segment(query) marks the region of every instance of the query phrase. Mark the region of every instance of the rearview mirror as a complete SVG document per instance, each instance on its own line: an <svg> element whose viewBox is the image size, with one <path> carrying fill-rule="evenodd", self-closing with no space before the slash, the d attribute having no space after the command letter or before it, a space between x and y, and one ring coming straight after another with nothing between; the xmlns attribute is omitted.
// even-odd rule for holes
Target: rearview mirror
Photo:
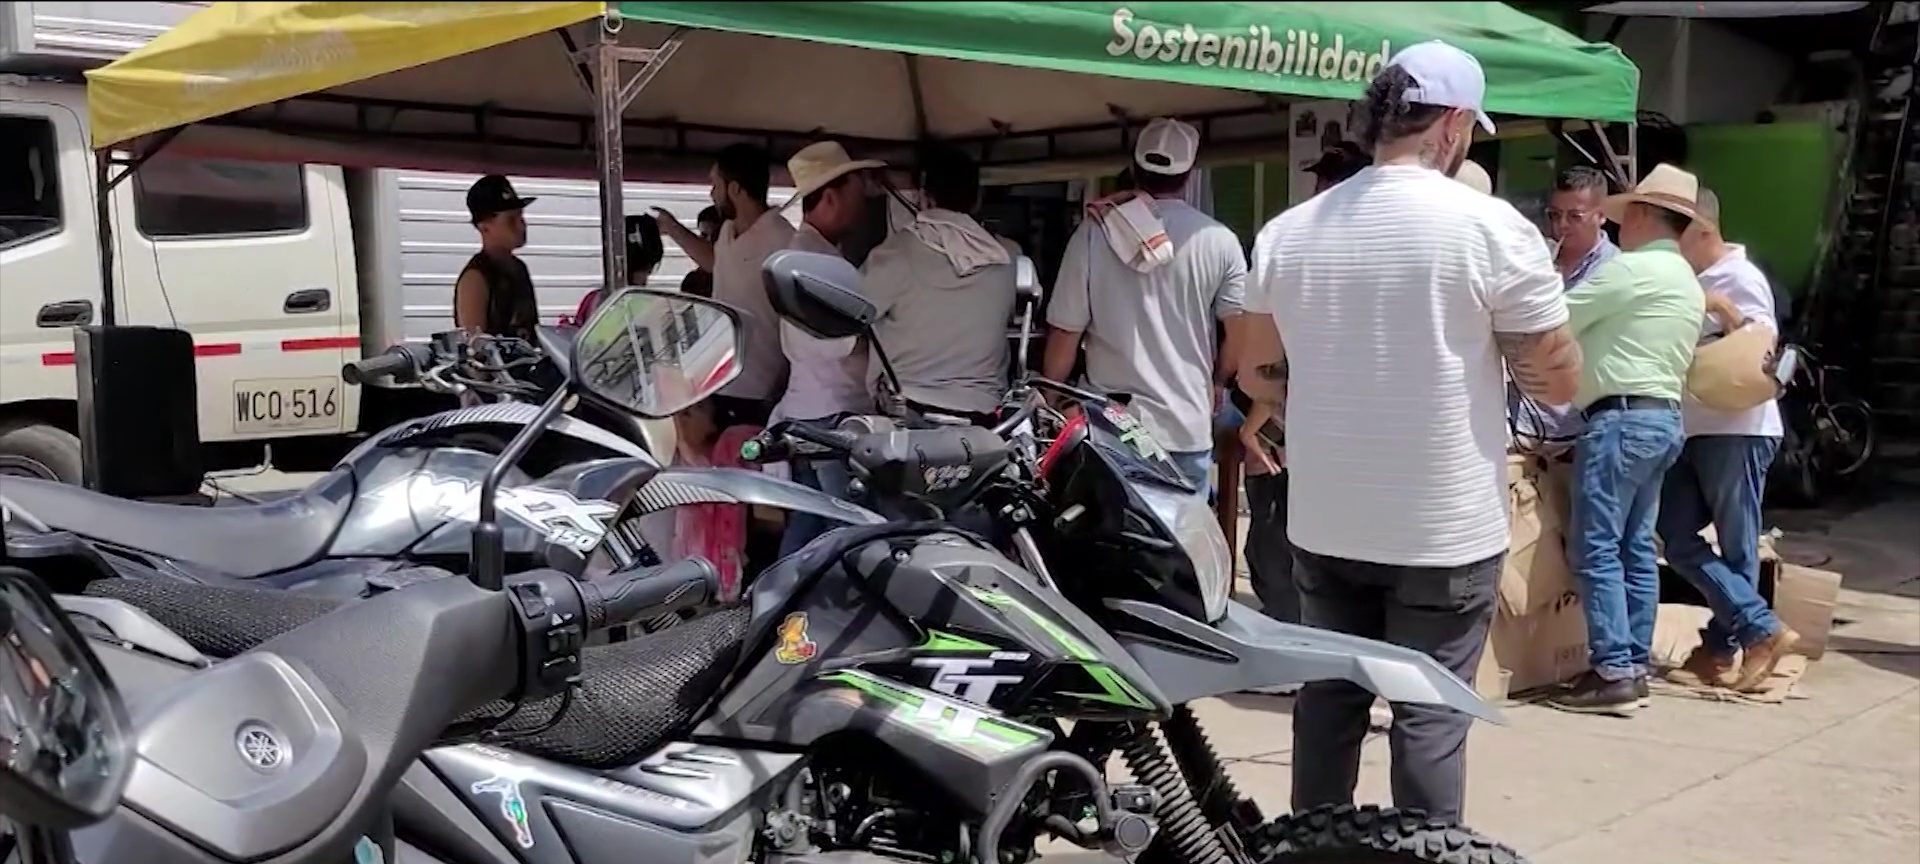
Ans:
<svg viewBox="0 0 1920 864"><path fill-rule="evenodd" d="M669 417L710 397L738 376L741 329L736 312L723 304L677 292L629 288L602 303L594 315L578 331L573 348L572 380L585 392L616 407L650 418Z"/></svg>
<svg viewBox="0 0 1920 864"><path fill-rule="evenodd" d="M20 568L0 567L0 764L0 811L17 822L51 830L68 830L101 821L113 811L126 784L132 753L124 707L96 657L35 577Z"/></svg>
<svg viewBox="0 0 1920 864"><path fill-rule="evenodd" d="M836 339L865 335L877 317L877 309L859 292L860 274L849 262L837 256L783 249L772 254L762 264L763 277L771 303L776 313L817 338Z"/></svg>

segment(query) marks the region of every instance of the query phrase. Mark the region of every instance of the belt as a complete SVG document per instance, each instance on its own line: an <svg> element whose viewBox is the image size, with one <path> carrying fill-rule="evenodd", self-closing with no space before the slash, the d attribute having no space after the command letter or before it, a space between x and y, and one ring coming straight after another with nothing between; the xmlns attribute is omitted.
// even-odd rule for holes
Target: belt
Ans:
<svg viewBox="0 0 1920 864"><path fill-rule="evenodd" d="M1589 419L1604 412L1620 410L1651 409L1665 409L1678 410L1681 404L1676 400L1658 397L1636 396L1608 396L1595 400L1582 410L1582 417Z"/></svg>

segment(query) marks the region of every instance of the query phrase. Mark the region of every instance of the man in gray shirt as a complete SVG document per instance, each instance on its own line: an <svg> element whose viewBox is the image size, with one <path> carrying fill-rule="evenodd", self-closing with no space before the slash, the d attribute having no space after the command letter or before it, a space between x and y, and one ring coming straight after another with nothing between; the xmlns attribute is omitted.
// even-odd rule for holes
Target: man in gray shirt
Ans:
<svg viewBox="0 0 1920 864"><path fill-rule="evenodd" d="M923 153L921 189L927 199L909 224L891 234L870 253L863 267L862 293L876 306L875 341L886 351L910 408L966 418L976 424L988 425L1008 386L1009 343L1005 333L1017 296L1014 256L972 216L980 196L979 167L965 154L948 147L934 147ZM883 368L878 362L869 363L869 378L879 378Z"/></svg>
<svg viewBox="0 0 1920 864"><path fill-rule="evenodd" d="M1186 203L1181 197L1197 158L1198 132L1183 122L1161 118L1148 123L1136 145L1133 170L1138 189L1150 197L1173 250L1171 259L1144 272L1119 259L1097 219L1084 220L1068 243L1047 310L1048 336L1043 366L1045 376L1062 381L1072 372L1076 351L1085 344L1087 384L1095 391L1131 393L1133 411L1143 418L1184 474L1204 495L1209 487L1213 441L1212 422L1224 383L1233 379L1229 361L1236 355L1248 265L1234 232ZM1225 345L1216 339L1215 320L1226 325Z"/></svg>

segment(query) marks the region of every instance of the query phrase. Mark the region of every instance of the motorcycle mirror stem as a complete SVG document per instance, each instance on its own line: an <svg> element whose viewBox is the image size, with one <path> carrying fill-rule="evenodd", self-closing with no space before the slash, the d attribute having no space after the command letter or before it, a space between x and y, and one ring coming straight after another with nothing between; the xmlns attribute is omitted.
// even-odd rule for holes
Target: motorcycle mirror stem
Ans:
<svg viewBox="0 0 1920 864"><path fill-rule="evenodd" d="M490 468L481 485L477 522L472 530L471 565L470 577L477 586L487 590L497 591L503 589L505 564L504 532L497 515L497 497L500 486L509 470L524 456L534 442L563 411L567 402L575 393L570 379L566 384L557 388L538 413L504 448Z"/></svg>

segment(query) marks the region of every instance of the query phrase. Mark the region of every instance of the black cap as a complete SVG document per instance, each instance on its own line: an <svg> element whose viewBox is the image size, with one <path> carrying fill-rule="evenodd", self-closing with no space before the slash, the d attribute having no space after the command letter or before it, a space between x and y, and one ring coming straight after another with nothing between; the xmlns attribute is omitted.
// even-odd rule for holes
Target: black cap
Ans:
<svg viewBox="0 0 1920 864"><path fill-rule="evenodd" d="M1308 173L1338 181L1346 179L1371 164L1371 158L1354 143L1347 141L1342 141L1337 145L1327 148L1318 159L1304 169Z"/></svg>
<svg viewBox="0 0 1920 864"><path fill-rule="evenodd" d="M500 213L522 209L534 202L535 198L520 198L506 177L499 175L487 175L476 181L469 189L467 195L467 207L473 220L477 221Z"/></svg>

